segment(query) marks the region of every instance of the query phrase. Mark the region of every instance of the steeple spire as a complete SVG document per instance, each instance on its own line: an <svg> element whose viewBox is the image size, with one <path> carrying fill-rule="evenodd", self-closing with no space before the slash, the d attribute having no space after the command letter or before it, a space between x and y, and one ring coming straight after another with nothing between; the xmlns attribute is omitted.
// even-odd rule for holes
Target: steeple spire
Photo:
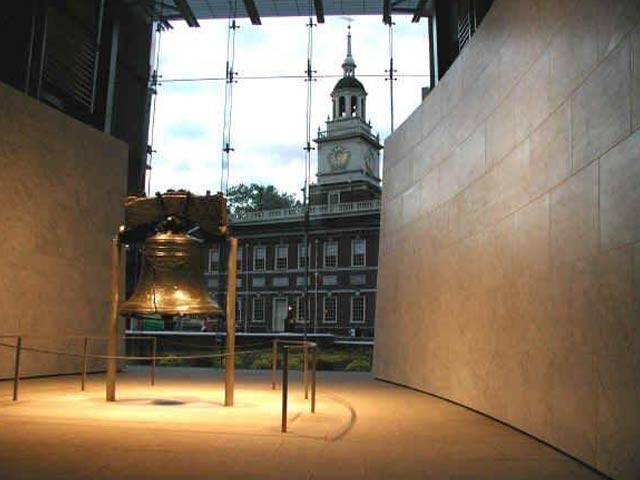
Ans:
<svg viewBox="0 0 640 480"><path fill-rule="evenodd" d="M342 75L345 77L351 77L355 75L356 64L352 56L351 40L351 36L350 25L348 26L347 45L347 54L342 66L344 74Z"/></svg>

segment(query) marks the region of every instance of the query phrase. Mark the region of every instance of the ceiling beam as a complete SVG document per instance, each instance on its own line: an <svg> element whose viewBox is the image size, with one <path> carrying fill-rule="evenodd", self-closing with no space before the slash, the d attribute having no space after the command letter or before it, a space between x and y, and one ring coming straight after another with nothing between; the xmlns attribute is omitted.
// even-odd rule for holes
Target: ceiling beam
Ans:
<svg viewBox="0 0 640 480"><path fill-rule="evenodd" d="M314 7L316 14L318 24L319 23L324 23L325 21L324 13L323 0L314 0Z"/></svg>
<svg viewBox="0 0 640 480"><path fill-rule="evenodd" d="M247 13L253 25L261 25L261 21L259 13L255 4L253 0L243 0L244 5Z"/></svg>
<svg viewBox="0 0 640 480"><path fill-rule="evenodd" d="M383 22L386 26L391 24L391 0L383 0Z"/></svg>
<svg viewBox="0 0 640 480"><path fill-rule="evenodd" d="M198 27L200 26L195 15L194 14L186 0L173 0L177 10L181 13L180 14L185 20L189 27Z"/></svg>

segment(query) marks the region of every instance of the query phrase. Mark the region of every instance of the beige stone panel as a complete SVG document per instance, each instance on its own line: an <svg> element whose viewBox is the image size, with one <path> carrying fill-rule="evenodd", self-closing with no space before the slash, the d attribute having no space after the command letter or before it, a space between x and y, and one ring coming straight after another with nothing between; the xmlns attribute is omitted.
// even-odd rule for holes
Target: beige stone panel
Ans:
<svg viewBox="0 0 640 480"><path fill-rule="evenodd" d="M531 173L529 191L534 197L544 193L561 182L570 175L571 167L571 128L570 103L567 101L561 106L530 136L530 165Z"/></svg>
<svg viewBox="0 0 640 480"><path fill-rule="evenodd" d="M629 42L625 41L603 61L573 96L571 100L572 118L572 165L574 170L578 170L601 155L618 142L630 134L631 118L630 91L630 51Z"/></svg>
<svg viewBox="0 0 640 480"><path fill-rule="evenodd" d="M440 80L434 92L440 97L443 117L444 119L463 98L462 77L462 64L461 59L459 56L445 73L445 75Z"/></svg>
<svg viewBox="0 0 640 480"><path fill-rule="evenodd" d="M439 170L435 169L421 179L418 185L420 196L420 205L423 212L428 212L435 208L440 202L439 172Z"/></svg>
<svg viewBox="0 0 640 480"><path fill-rule="evenodd" d="M479 253L481 265L481 274L480 281L483 289L493 289L508 284L512 281L513 277L515 262L515 215L510 215L497 224L483 231L480 235L481 249Z"/></svg>
<svg viewBox="0 0 640 480"><path fill-rule="evenodd" d="M551 417L553 406L549 393L551 389L551 380L553 376L555 354L542 344L531 343L528 356L528 368L526 372L525 383L526 395L522 404L520 420L524 430L541 439L549 439L551 427Z"/></svg>
<svg viewBox="0 0 640 480"><path fill-rule="evenodd" d="M484 173L485 169L485 129L484 124L461 145L457 148L454 154L439 166L439 181L440 197L441 201L446 201L456 195Z"/></svg>
<svg viewBox="0 0 640 480"><path fill-rule="evenodd" d="M519 142L525 138L545 120L551 112L550 56L548 51L538 56L537 59L526 72L514 90L515 102L516 130L516 141Z"/></svg>
<svg viewBox="0 0 640 480"><path fill-rule="evenodd" d="M601 249L612 248L623 244L637 242L640 238L640 131L636 131L633 135L615 147L602 157L600 161L600 221Z"/></svg>
<svg viewBox="0 0 640 480"><path fill-rule="evenodd" d="M559 29L564 27L568 19L575 15L577 5L580 0L565 0L561 1L553 0L537 0L537 4L540 14L541 24L544 32L539 35L546 40L548 44L558 31Z"/></svg>
<svg viewBox="0 0 640 480"><path fill-rule="evenodd" d="M499 102L499 93L497 81L498 77L497 68L497 58L493 58L486 68L482 70L475 82L471 84L463 91L463 100L456 106L447 120L448 127L455 138L456 143L460 143L467 139L476 129L495 109Z"/></svg>
<svg viewBox="0 0 640 480"><path fill-rule="evenodd" d="M521 271L540 266L547 267L550 261L550 196L547 194L532 202L516 212L515 217L515 271Z"/></svg>
<svg viewBox="0 0 640 480"><path fill-rule="evenodd" d="M455 139L448 127L446 123L441 123L417 146L416 151L418 152L414 157L414 178L419 179L433 170L454 152L456 145Z"/></svg>
<svg viewBox="0 0 640 480"><path fill-rule="evenodd" d="M598 403L597 416L597 425L598 437L596 467L601 470L607 472L615 478L626 480L636 479L640 468L640 458L637 447L640 443L640 410L638 406L640 402L640 355L620 355L598 356L596 360L597 377L598 381L597 396Z"/></svg>
<svg viewBox="0 0 640 480"><path fill-rule="evenodd" d="M570 94L583 80L596 65L598 58L598 44L597 35L593 35L598 29L597 9L593 0L589 0L585 2L579 2L579 8L573 8L562 28L554 36L549 47L551 84L551 99L553 107L563 102Z"/></svg>
<svg viewBox="0 0 640 480"><path fill-rule="evenodd" d="M611 0L608 2L599 2L595 0L590 0L595 2L596 8L598 8L598 31L597 29L599 52L599 58L604 58L608 55L618 46L621 41L632 29L640 24L640 4L635 0Z"/></svg>
<svg viewBox="0 0 640 480"><path fill-rule="evenodd" d="M551 192L551 208L550 212L551 224L551 252L553 262L567 261L596 254L598 246L598 163L594 163L570 178Z"/></svg>
<svg viewBox="0 0 640 480"><path fill-rule="evenodd" d="M424 138L428 136L435 127L441 121L443 113L442 110L442 97L440 85L437 85L435 89L430 92L423 102L420 108L420 117L419 122L422 127L421 137Z"/></svg>
<svg viewBox="0 0 640 480"><path fill-rule="evenodd" d="M498 75L499 95L504 95L512 89L521 79L544 49L548 40L548 34L544 34L540 7L536 3L528 0L514 0L505 3L506 31L504 36L499 38L500 43L493 48L492 56L497 52L498 60Z"/></svg>
<svg viewBox="0 0 640 480"><path fill-rule="evenodd" d="M421 212L420 197L420 192L419 185L413 185L402 194L402 215L401 226L409 226Z"/></svg>
<svg viewBox="0 0 640 480"><path fill-rule="evenodd" d="M530 168L530 141L527 139L521 143L501 162L497 165L499 189L492 193L497 197L500 206L499 211L499 217L514 212L526 204L533 199L529 189L530 179L533 173Z"/></svg>
<svg viewBox="0 0 640 480"><path fill-rule="evenodd" d="M640 27L638 27L630 34L631 54L631 64L632 78L631 89L632 111L632 127L633 131L637 130L640 126Z"/></svg>
<svg viewBox="0 0 640 480"><path fill-rule="evenodd" d="M488 168L498 163L508 154L513 150L517 143L517 99L516 92L512 91L500 104L487 120L486 127L486 159Z"/></svg>
<svg viewBox="0 0 640 480"><path fill-rule="evenodd" d="M548 393L554 406L551 412L551 422L553 426L546 440L568 453L581 459L591 464L595 464L596 454L597 383L594 372L594 356L572 352L571 354L557 354L554 359L554 366L550 380L550 387Z"/></svg>

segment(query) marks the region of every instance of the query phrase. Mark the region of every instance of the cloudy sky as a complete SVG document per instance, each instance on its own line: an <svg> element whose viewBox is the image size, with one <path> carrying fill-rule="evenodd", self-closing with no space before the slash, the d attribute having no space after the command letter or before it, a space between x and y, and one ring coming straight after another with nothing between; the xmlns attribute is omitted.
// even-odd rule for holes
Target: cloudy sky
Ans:
<svg viewBox="0 0 640 480"><path fill-rule="evenodd" d="M233 88L232 146L235 150L230 156L229 185L254 182L274 185L281 190L298 194L303 185L306 135L306 84L303 79L284 79L250 80L241 77L259 76L304 75L306 68L307 42L306 18L263 18L263 26L252 26L247 19L240 20L236 36L235 70L239 79ZM177 79L224 78L225 70L228 23L224 20L201 21L201 28L188 28L184 22L173 22L174 29L161 33L159 70L162 82L158 89L152 134L154 153L151 177L151 192L175 188L186 188L197 193L220 190L224 96L224 80L173 81ZM388 29L377 16L351 18L353 54L357 64L356 74L368 90L367 111L375 131L384 139L390 134L389 82L384 80L385 70L389 68L389 42ZM401 77L394 85L395 123L397 127L420 103L421 87L428 85L428 35L426 21L411 25L410 17L394 17L394 64L398 75L423 75L415 77ZM331 110L330 92L342 73L341 64L345 56L348 19L344 17L327 17L326 23L314 29L313 69L320 75L335 75L331 78L321 78L312 84L312 133L316 133L319 126L324 130L324 123ZM315 174L315 150L311 172Z"/></svg>

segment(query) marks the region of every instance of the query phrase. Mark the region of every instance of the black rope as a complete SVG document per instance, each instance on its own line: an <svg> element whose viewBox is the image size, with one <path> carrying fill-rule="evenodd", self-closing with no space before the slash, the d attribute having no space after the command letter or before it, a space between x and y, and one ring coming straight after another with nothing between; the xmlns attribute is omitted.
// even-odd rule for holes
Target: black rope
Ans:
<svg viewBox="0 0 640 480"><path fill-rule="evenodd" d="M153 149L154 139L157 96L157 88L160 84L159 79L162 75L159 75L160 59L160 52L162 33L165 28L161 21L158 21L156 29L157 33L157 44L155 64L150 83L150 90L153 95L151 109L152 109L150 123L149 142L147 149L148 161L146 165L147 179L147 195L151 195L151 174L153 159L153 155L157 151ZM160 19L163 19L163 13L164 3L161 3L160 14Z"/></svg>

